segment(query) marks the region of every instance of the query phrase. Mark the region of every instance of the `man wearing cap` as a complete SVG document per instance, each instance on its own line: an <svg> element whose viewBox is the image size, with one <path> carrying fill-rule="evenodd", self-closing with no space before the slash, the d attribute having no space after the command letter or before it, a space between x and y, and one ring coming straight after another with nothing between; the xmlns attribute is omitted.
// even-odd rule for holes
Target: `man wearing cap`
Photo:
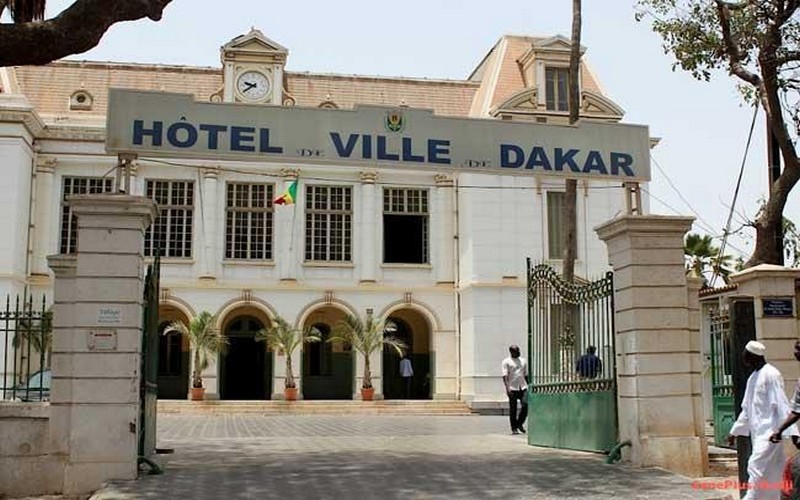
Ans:
<svg viewBox="0 0 800 500"><path fill-rule="evenodd" d="M728 439L729 443L733 444L734 436L750 436L752 450L747 466L749 488L745 500L780 500L782 473L786 461L782 446L774 446L769 439L779 427L789 412L789 403L784 391L783 377L775 367L767 363L764 356L766 349L762 343L755 341L749 341L743 354L743 363L754 370L748 379L739 417L732 427ZM790 435L798 435L798 429L793 424L784 431Z"/></svg>

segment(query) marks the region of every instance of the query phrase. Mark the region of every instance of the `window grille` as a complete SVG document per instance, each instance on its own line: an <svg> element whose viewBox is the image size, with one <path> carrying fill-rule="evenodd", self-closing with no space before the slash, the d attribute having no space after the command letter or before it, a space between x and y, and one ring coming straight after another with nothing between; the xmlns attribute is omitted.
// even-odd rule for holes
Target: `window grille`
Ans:
<svg viewBox="0 0 800 500"><path fill-rule="evenodd" d="M272 240L273 236L273 185L269 184L235 183L228 183L227 188L226 213L226 242L225 258L241 260L271 260L273 256Z"/></svg>
<svg viewBox="0 0 800 500"><path fill-rule="evenodd" d="M62 211L60 244L60 254L71 254L77 252L77 217L72 214L71 208L67 198L74 195L95 194L111 192L113 188L113 181L111 178L89 177L63 177Z"/></svg>
<svg viewBox="0 0 800 500"><path fill-rule="evenodd" d="M568 68L556 67L549 67L545 69L546 90L545 88L546 102L546 109L552 111L563 111L565 112L569 110L568 101L568 92L569 72Z"/></svg>
<svg viewBox="0 0 800 500"><path fill-rule="evenodd" d="M316 186L312 185L307 187L306 196L306 219L305 260L312 261L349 262L352 258L352 188L348 186Z"/></svg>
<svg viewBox="0 0 800 500"><path fill-rule="evenodd" d="M190 258L192 254L192 241L193 229L194 181L160 180L146 180L146 196L151 199L158 205L159 214L155 221L148 229L145 235L145 256L155 256L159 251L161 256L177 258Z"/></svg>
<svg viewBox="0 0 800 500"><path fill-rule="evenodd" d="M384 263L406 263L417 264L428 263L429 245L429 230L428 191L423 189L395 188L385 188L383 196L384 248Z"/></svg>

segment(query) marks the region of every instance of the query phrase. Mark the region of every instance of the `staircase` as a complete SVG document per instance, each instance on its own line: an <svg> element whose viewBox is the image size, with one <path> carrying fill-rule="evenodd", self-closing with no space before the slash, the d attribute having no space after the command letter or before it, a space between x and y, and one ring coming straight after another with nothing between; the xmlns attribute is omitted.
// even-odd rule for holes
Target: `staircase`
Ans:
<svg viewBox="0 0 800 500"><path fill-rule="evenodd" d="M421 416L469 416L474 414L464 402L456 401L422 400L389 400L367 401L336 400L288 401L279 400L271 401L225 401L215 400L199 401L177 400L158 400L158 414L191 414L244 413L266 415L354 415Z"/></svg>

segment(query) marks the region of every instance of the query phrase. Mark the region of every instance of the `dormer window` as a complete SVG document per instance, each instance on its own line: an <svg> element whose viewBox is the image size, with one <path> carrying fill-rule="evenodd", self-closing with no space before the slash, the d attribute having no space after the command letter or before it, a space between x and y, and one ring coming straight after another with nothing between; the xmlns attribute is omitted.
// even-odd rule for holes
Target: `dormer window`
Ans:
<svg viewBox="0 0 800 500"><path fill-rule="evenodd" d="M568 97L569 69L565 67L547 67L545 71L545 85L546 109L550 111L566 112L569 110Z"/></svg>

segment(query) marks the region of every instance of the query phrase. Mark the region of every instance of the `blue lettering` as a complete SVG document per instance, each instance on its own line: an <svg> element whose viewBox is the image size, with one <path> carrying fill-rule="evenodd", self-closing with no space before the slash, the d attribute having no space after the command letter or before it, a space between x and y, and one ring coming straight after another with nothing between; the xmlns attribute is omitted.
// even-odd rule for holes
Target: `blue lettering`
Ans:
<svg viewBox="0 0 800 500"><path fill-rule="evenodd" d="M362 138L362 159L372 159L372 140L371 142L372 136L370 135L363 135Z"/></svg>
<svg viewBox="0 0 800 500"><path fill-rule="evenodd" d="M565 164L569 166L570 170L574 172L581 172L580 168L575 161L574 156L580 151L576 149L571 149L564 153L562 148L555 148L555 171L562 171Z"/></svg>
<svg viewBox="0 0 800 500"><path fill-rule="evenodd" d="M251 144L255 138L255 128L251 127L247 127L231 126L231 142L230 149L233 151L255 152L255 146Z"/></svg>
<svg viewBox="0 0 800 500"><path fill-rule="evenodd" d="M407 137L402 137L402 157L403 161L412 162L417 162L421 163L425 162L425 157L418 155L414 155L412 149L412 139Z"/></svg>
<svg viewBox="0 0 800 500"><path fill-rule="evenodd" d="M181 148L186 148L194 146L197 142L198 134L197 129L189 123L180 122L172 125L168 128L167 135L167 140L171 146ZM182 131L186 131L186 139L181 141L177 135Z"/></svg>
<svg viewBox="0 0 800 500"><path fill-rule="evenodd" d="M399 161L400 157L399 154L387 152L387 140L386 136L378 135L377 138L377 159L382 160Z"/></svg>
<svg viewBox="0 0 800 500"><path fill-rule="evenodd" d="M427 154L429 163L446 164L451 164L451 159L449 158L450 150L450 140L429 139L428 142Z"/></svg>
<svg viewBox="0 0 800 500"><path fill-rule="evenodd" d="M619 171L620 169L624 171L625 175L633 177L634 174L630 167L633 163L633 159L631 155L623 153L617 153L613 152L610 154L611 164L611 175L619 175Z"/></svg>
<svg viewBox="0 0 800 500"><path fill-rule="evenodd" d="M606 175L608 174L607 168L601 155L598 151L593 150L588 154L583 170L584 173L590 173L594 170L601 174Z"/></svg>
<svg viewBox="0 0 800 500"><path fill-rule="evenodd" d="M278 146L270 146L270 128L262 128L258 131L260 132L259 151L263 153L283 154L283 148Z"/></svg>
<svg viewBox="0 0 800 500"><path fill-rule="evenodd" d="M524 150L518 146L511 144L501 144L500 149L501 158L500 162L500 166L504 168L518 168L524 164ZM513 161L512 158L512 153L513 155Z"/></svg>
<svg viewBox="0 0 800 500"><path fill-rule="evenodd" d="M202 124L198 127L201 131L208 132L208 149L214 150L218 149L218 139L220 132L227 132L227 126L219 125Z"/></svg>
<svg viewBox="0 0 800 500"><path fill-rule="evenodd" d="M358 140L359 134L350 134L347 141L346 145L343 144L340 134L337 132L331 132L330 136L338 156L344 158L349 158L351 155Z"/></svg>
<svg viewBox="0 0 800 500"><path fill-rule="evenodd" d="M527 169L533 169L540 166L543 170L551 171L552 170L549 158L543 148L539 147L532 148L530 157L529 157L525 167Z"/></svg>
<svg viewBox="0 0 800 500"><path fill-rule="evenodd" d="M150 136L152 146L162 146L163 122L159 121L154 121L151 129L145 129L143 120L135 120L133 127L133 145L143 145L143 140L144 136Z"/></svg>

